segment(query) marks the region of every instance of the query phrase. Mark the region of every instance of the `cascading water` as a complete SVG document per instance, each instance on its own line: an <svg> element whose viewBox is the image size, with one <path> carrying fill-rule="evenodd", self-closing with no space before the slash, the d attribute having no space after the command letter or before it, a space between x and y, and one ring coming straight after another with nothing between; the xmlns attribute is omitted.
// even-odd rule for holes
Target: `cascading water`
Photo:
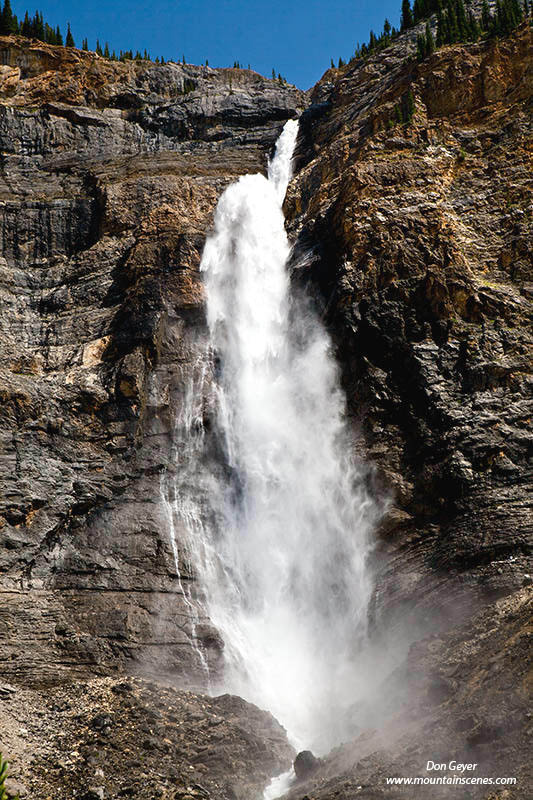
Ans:
<svg viewBox="0 0 533 800"><path fill-rule="evenodd" d="M204 521L197 543L196 569L205 592L207 613L225 641L224 690L233 692L271 711L286 728L296 747L313 747L318 753L339 742L346 733L345 712L360 694L357 658L364 631L370 586L366 561L375 506L364 488L364 476L352 458L353 448L344 419L344 402L328 337L318 317L292 294L286 266L290 252L281 208L289 179L298 123L288 121L278 142L267 180L263 175L245 175L223 193L217 206L214 231L206 243L200 269L205 273L208 324L215 367L216 421L226 464L199 472Z"/></svg>

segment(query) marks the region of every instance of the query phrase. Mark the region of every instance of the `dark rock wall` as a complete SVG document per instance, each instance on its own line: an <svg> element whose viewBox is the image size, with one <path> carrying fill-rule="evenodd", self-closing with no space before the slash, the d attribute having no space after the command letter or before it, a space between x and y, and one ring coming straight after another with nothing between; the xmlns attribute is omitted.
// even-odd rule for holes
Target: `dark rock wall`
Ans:
<svg viewBox="0 0 533 800"><path fill-rule="evenodd" d="M362 445L369 460L377 465L384 490L392 493L393 506L380 536L381 553L373 613L380 623L391 616L428 628L520 587L531 570L532 388L532 128L533 53L531 29L525 24L507 40L444 48L422 63L404 61L395 49L342 70L330 70L313 92L311 107L303 114L298 174L289 191L287 210L301 265L296 276L319 291L326 320L335 338L350 410L362 429ZM394 106L401 106L410 90L416 104L410 123L398 125Z"/></svg>
<svg viewBox="0 0 533 800"><path fill-rule="evenodd" d="M192 361L191 342L203 336L202 290L198 274L200 255L218 195L237 175L261 170L285 120L303 109L303 94L243 70L216 70L178 65L114 64L92 55L13 38L0 40L3 68L0 77L0 243L0 437L0 673L12 680L39 683L93 671L106 673L122 667L167 673L195 683L203 680L191 631L190 608L183 598L184 582L194 579L182 564L182 581L178 580L160 495L160 473L169 466L174 406Z"/></svg>
<svg viewBox="0 0 533 800"><path fill-rule="evenodd" d="M1 40L0 104L2 260L0 264L2 355L0 556L3 600L0 610L5 675L53 680L64 673L145 667L186 678L198 670L187 604L183 600L159 495L161 473L169 467L174 409L204 333L198 263L218 195L238 174L261 170L285 119L301 112L308 102L300 92L241 70L111 63L92 55L12 38ZM350 411L361 430L361 446L393 502L376 551L377 586L372 614L379 625L391 617L425 627L520 587L530 569L531 519L527 490L531 480L531 32L524 26L506 41L444 48L421 64L404 60L409 43L401 39L381 55L327 73L314 90L301 122L296 175L285 203L297 255L308 256L296 273L320 301L338 351ZM408 125L396 124L396 109L412 91L416 112Z"/></svg>

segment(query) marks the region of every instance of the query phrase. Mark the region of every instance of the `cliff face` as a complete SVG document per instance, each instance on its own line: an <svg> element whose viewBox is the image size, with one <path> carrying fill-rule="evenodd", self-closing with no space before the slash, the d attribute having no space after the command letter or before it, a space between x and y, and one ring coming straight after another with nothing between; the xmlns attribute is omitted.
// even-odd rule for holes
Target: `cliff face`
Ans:
<svg viewBox="0 0 533 800"><path fill-rule="evenodd" d="M138 655L144 666L193 680L199 667L182 586L191 578L184 563L178 580L160 495L160 473L169 463L173 422L171 410L191 368L191 342L203 335L202 292L198 274L199 257L219 194L237 175L261 170L285 120L303 110L303 94L244 70L217 70L172 64L166 66L112 63L92 54L13 39L0 39L0 148L1 301L0 422L2 441L0 480L0 645L3 676L35 683L93 671L107 672L127 660L133 670ZM206 625L202 634L214 645L217 639Z"/></svg>
<svg viewBox="0 0 533 800"><path fill-rule="evenodd" d="M335 337L350 409L361 425L362 441L369 460L377 466L394 503L381 542L387 558L378 579L374 613L377 619L414 610L417 623L437 625L442 616L519 588L529 570L531 550L531 464L532 310L531 101L533 84L531 31L526 25L505 41L443 48L420 64L385 54L340 71L331 70L313 92L313 104L302 117L301 169L292 184L287 204L291 230L305 259L298 275L320 289L325 318ZM414 113L408 125L396 123L396 107L404 108L409 91L414 99Z"/></svg>
<svg viewBox="0 0 533 800"><path fill-rule="evenodd" d="M533 348L532 339L533 256L532 148L533 51L531 29L525 25L505 41L443 48L421 63L406 62L399 47L341 70L330 70L312 93L312 104L302 117L298 169L285 204L296 245L294 276L318 298L335 341L349 409L360 432L360 447L377 470L372 480L389 496L391 508L377 539L372 624L381 659L401 640L410 649L404 662L355 714L361 735L326 758L311 777L289 793L292 799L405 797L406 788L386 786L386 777L429 778L427 760L476 762L476 776L516 777L516 786L499 792L482 785L463 789L473 798L528 798L533 780L529 756L531 685L531 501ZM450 798L456 787L418 786L416 797ZM408 93L414 99L414 113L409 120ZM397 108L409 121L399 124Z"/></svg>
<svg viewBox="0 0 533 800"><path fill-rule="evenodd" d="M375 468L374 483L390 496L391 509L377 539L372 624L375 637L393 629L408 643L438 628L439 634L415 645L380 697L381 732L364 736L323 763L312 782L295 790L294 797L339 798L394 796L381 788L384 774L421 774L430 736L443 751L485 759L493 775L519 771L527 794L527 705L532 683L525 662L530 637L531 527L531 363L532 231L531 124L533 71L531 32L525 25L505 41L443 48L421 64L404 59L412 34L372 58L326 74L310 97L244 70L111 63L92 54L11 38L0 39L0 208L3 244L0 262L0 677L17 686L0 688L11 718L8 747L24 761L43 734L38 722L28 739L15 729L18 705L30 701L44 721L78 707L83 690L75 684L43 699L41 685L119 671L152 673L199 685L204 680L197 647L216 665L220 643L208 620L192 620L188 595L195 578L183 557L177 572L161 488L180 462L172 429L205 334L199 260L218 195L241 173L261 171L285 120L302 113L296 172L286 200L289 231L295 242L295 277L315 295L334 339L351 414L360 431L360 449ZM103 766L91 751L115 740L112 725L90 727L96 698L132 723L118 749L147 734L150 770L184 744L167 738L168 711L185 725L195 747L181 757L200 767L208 743L217 765L206 768L216 798L219 763L232 761L235 776L219 797L250 797L289 756L279 731L257 716L260 735L241 726L257 712L227 705L222 712L192 695L164 694L167 707L146 720L147 686L139 680L130 699L110 678L97 678L83 701L83 724L65 713L80 743L79 786ZM45 797L67 779L48 770L62 748L60 728L26 774L45 777L46 795L32 784L33 797ZM232 751L218 750L207 734L227 712ZM182 797L188 783L181 773L170 787L154 778L154 797ZM130 787L114 761L108 791L120 783L133 797L144 796L142 779ZM358 724L377 726L375 708L358 710ZM243 763L249 761L262 777L251 787ZM475 611L473 623L459 623Z"/></svg>

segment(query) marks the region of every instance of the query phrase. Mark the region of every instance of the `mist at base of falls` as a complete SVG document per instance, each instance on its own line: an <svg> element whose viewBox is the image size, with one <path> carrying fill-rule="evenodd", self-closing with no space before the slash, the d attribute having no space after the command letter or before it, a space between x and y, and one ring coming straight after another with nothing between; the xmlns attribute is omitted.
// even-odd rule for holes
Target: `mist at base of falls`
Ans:
<svg viewBox="0 0 533 800"><path fill-rule="evenodd" d="M187 533L173 538L184 547L198 577L205 612L224 639L224 672L221 684L212 683L211 689L235 693L271 712L286 729L295 747L324 752L350 734L350 708L365 691L360 659L366 632L367 607L371 588L367 563L377 506L366 490L364 472L354 458L354 445L345 417L345 403L329 338L317 315L292 292L287 267L290 252L282 210L298 128L296 120L285 124L268 175L246 175L225 190L218 203L213 232L206 243L201 265L205 281L209 345L187 391L178 420L180 466L168 512L174 527ZM219 457L206 454L201 405L209 393Z"/></svg>

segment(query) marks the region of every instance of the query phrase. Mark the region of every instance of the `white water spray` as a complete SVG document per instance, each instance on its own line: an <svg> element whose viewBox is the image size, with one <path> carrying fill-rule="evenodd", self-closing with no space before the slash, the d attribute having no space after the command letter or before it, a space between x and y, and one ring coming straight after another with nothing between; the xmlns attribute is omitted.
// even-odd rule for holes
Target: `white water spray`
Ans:
<svg viewBox="0 0 533 800"><path fill-rule="evenodd" d="M344 402L328 337L318 318L292 296L286 266L290 252L281 205L287 188L298 125L289 120L279 140L267 179L261 175L246 175L226 190L217 205L214 232L206 244L200 269L205 273L208 325L217 366L217 425L223 440L227 467L212 472L208 500L215 520L201 545L203 556L197 568L207 596L207 612L225 640L225 688L271 711L286 728L296 747L310 747L321 753L347 735L346 710L362 692L356 663L365 625L370 587L366 562L369 548L369 531L376 508L364 489L363 476L355 465L344 417Z"/></svg>

